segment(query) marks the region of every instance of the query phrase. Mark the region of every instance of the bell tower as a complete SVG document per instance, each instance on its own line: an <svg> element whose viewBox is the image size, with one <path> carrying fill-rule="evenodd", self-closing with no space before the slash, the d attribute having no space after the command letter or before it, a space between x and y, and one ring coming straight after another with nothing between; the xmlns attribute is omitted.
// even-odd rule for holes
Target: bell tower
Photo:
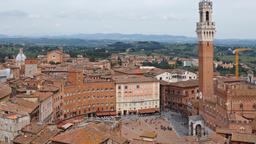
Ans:
<svg viewBox="0 0 256 144"><path fill-rule="evenodd" d="M212 6L212 1L210 0L202 0L199 4L199 14L200 16L199 21L197 24L197 30L196 30L198 38L199 56L199 88L201 93L204 100L213 100L214 89L213 84L213 75L214 71L213 68L214 48L213 43L215 32L215 24L212 20L212 11L213 13Z"/></svg>

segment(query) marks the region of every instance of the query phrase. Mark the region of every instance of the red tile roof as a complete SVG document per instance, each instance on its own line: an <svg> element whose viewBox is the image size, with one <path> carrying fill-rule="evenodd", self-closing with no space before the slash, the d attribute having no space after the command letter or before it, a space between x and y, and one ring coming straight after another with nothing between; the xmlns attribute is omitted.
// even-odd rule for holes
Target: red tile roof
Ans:
<svg viewBox="0 0 256 144"><path fill-rule="evenodd" d="M114 76L112 77L113 79L116 83L136 83L151 82L157 82L159 81L154 78L142 76L134 75L120 75L118 76Z"/></svg>
<svg viewBox="0 0 256 144"><path fill-rule="evenodd" d="M11 94L11 89L8 85L0 84L0 99L7 97Z"/></svg>

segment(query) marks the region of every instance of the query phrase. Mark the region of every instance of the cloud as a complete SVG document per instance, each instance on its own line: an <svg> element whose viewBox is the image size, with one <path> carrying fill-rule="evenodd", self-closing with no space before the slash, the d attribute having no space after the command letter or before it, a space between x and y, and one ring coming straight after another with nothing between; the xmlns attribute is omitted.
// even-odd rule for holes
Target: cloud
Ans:
<svg viewBox="0 0 256 144"><path fill-rule="evenodd" d="M186 18L174 16L175 15L164 15L160 16L161 18L161 20L168 21L182 21L186 20Z"/></svg>
<svg viewBox="0 0 256 144"><path fill-rule="evenodd" d="M1 33L16 34L45 33L88 33L107 32L111 33L115 32L122 33L172 34L192 36L196 36L195 30L195 24L198 20L198 4L199 0L0 0L0 19L1 17L0 30ZM256 31L255 29L256 21L255 17L256 9L255 10L256 0L228 0L214 0L214 20L216 23L218 32L216 36L221 37L256 37Z"/></svg>
<svg viewBox="0 0 256 144"><path fill-rule="evenodd" d="M60 27L62 25L59 23L55 23L55 27Z"/></svg>
<svg viewBox="0 0 256 144"><path fill-rule="evenodd" d="M28 18L33 19L38 19L42 18L42 16L38 14L30 14L29 13Z"/></svg>
<svg viewBox="0 0 256 144"><path fill-rule="evenodd" d="M29 15L27 13L19 10L12 10L8 11L4 11L0 12L0 17L26 17Z"/></svg>

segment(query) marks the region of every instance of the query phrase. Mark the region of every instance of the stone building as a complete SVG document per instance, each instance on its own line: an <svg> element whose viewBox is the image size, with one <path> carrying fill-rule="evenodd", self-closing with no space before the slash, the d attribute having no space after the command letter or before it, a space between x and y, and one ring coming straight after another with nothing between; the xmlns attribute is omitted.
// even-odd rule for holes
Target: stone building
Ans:
<svg viewBox="0 0 256 144"><path fill-rule="evenodd" d="M256 77L254 77L254 75L253 71L249 71L247 74L247 82L252 84L256 85Z"/></svg>
<svg viewBox="0 0 256 144"><path fill-rule="evenodd" d="M19 66L11 65L13 66L9 66L9 67L11 71L11 73L14 79L19 79L21 75L21 70Z"/></svg>
<svg viewBox="0 0 256 144"><path fill-rule="evenodd" d="M180 69L169 69L165 70L163 69L155 68L151 70L145 75L155 77L157 80L161 80L169 83L173 83L181 81L196 80L197 78L197 74L196 74L192 72Z"/></svg>
<svg viewBox="0 0 256 144"><path fill-rule="evenodd" d="M160 83L156 79L142 76L132 75L121 75L117 76L114 76L113 79L115 81L116 85L116 102L117 108L116 110L119 116L120 115L137 114L152 113L159 112L160 110Z"/></svg>
<svg viewBox="0 0 256 144"><path fill-rule="evenodd" d="M107 116L116 115L115 84L113 81L109 80L102 80L100 79L96 80L84 81L84 79L83 72L78 70L72 71L74 70L70 70L69 72L68 79L63 88L63 92L64 94L62 98L62 103L63 103L61 107L62 111L61 119L66 119L74 117L83 115L84 116Z"/></svg>
<svg viewBox="0 0 256 144"><path fill-rule="evenodd" d="M11 144L13 139L20 134L19 133L19 132L22 128L30 123L30 118L28 114L19 114L14 113L10 114L0 114L0 141L10 144Z"/></svg>
<svg viewBox="0 0 256 144"><path fill-rule="evenodd" d="M196 113L194 109L193 107L192 109L192 105L195 100L200 99L201 96L199 92L198 80L191 80L189 81L179 82L170 84L169 87L170 94L167 100L170 105L171 109L181 113L186 116L190 116Z"/></svg>
<svg viewBox="0 0 256 144"><path fill-rule="evenodd" d="M36 73L37 75L38 70L37 72L37 63L38 63L36 59L26 59L25 62L25 77L33 77Z"/></svg>
<svg viewBox="0 0 256 144"><path fill-rule="evenodd" d="M169 83L162 81L160 81L160 107L161 111L166 111L170 110L171 106L171 104L169 100L170 98L170 88Z"/></svg>
<svg viewBox="0 0 256 144"><path fill-rule="evenodd" d="M62 63L64 61L63 58L64 60L63 56L64 54L62 50L54 50L47 53L47 63L52 63L50 62L57 63Z"/></svg>
<svg viewBox="0 0 256 144"><path fill-rule="evenodd" d="M38 98L39 108L39 122L47 122L51 121L52 117L53 109L53 93L48 92L48 93L37 92L34 96Z"/></svg>
<svg viewBox="0 0 256 144"><path fill-rule="evenodd" d="M4 83L5 82L9 79L13 77L13 75L11 73L11 69L9 68L0 68L0 83Z"/></svg>
<svg viewBox="0 0 256 144"><path fill-rule="evenodd" d="M30 119L30 120L37 119L38 115L38 104L22 98L12 98L8 100L10 101L5 101L0 103L0 114L13 114L24 115L28 115Z"/></svg>

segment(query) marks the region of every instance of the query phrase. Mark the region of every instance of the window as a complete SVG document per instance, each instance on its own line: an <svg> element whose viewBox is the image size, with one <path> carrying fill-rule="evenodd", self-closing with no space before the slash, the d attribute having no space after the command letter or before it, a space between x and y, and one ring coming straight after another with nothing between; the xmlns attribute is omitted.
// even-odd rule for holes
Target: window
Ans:
<svg viewBox="0 0 256 144"><path fill-rule="evenodd" d="M209 21L209 11L207 11L206 14L206 21Z"/></svg>
<svg viewBox="0 0 256 144"><path fill-rule="evenodd" d="M203 12L200 12L200 22L204 21L203 20L202 17L203 19Z"/></svg>
<svg viewBox="0 0 256 144"><path fill-rule="evenodd" d="M128 89L128 86L125 86L125 89Z"/></svg>
<svg viewBox="0 0 256 144"><path fill-rule="evenodd" d="M243 104L241 102L240 107L240 109L243 109Z"/></svg>
<svg viewBox="0 0 256 144"><path fill-rule="evenodd" d="M8 143L8 137L5 136L4 139L5 137L5 143Z"/></svg>
<svg viewBox="0 0 256 144"><path fill-rule="evenodd" d="M253 109L256 110L256 104L253 104Z"/></svg>
<svg viewBox="0 0 256 144"><path fill-rule="evenodd" d="M121 86L118 86L119 91L121 88Z"/></svg>
<svg viewBox="0 0 256 144"><path fill-rule="evenodd" d="M140 87L139 85L136 86L138 90Z"/></svg>

